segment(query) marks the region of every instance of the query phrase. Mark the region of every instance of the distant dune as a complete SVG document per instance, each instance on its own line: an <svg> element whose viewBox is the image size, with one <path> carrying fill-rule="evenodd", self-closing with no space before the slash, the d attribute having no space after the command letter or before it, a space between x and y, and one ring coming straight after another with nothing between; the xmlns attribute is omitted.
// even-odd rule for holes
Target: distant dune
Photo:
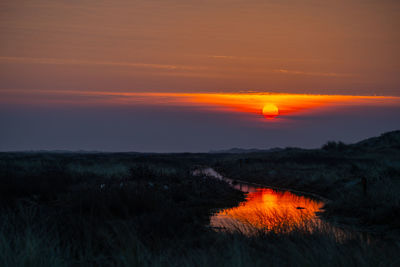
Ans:
<svg viewBox="0 0 400 267"><path fill-rule="evenodd" d="M395 130L397 131L393 131L382 134L378 137L375 137L364 140L357 143L353 145L361 148L377 150L375 149L386 149L388 148L393 149L395 148L400 149L400 130Z"/></svg>
<svg viewBox="0 0 400 267"><path fill-rule="evenodd" d="M340 147L340 149L372 150L400 149L400 130L395 130L397 131L393 131L381 134L380 136L376 137L369 138L353 144L345 144L341 142L329 141L324 147L329 149L329 144L332 147ZM232 154L258 153L264 153L275 152L294 148L281 148L261 149L253 148L249 149L239 148L230 148L232 149L218 150L210 150L209 153Z"/></svg>

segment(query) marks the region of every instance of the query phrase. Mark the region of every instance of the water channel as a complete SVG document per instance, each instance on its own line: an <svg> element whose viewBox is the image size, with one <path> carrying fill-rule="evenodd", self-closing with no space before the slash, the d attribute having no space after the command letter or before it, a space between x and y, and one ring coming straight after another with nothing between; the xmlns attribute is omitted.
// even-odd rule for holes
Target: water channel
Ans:
<svg viewBox="0 0 400 267"><path fill-rule="evenodd" d="M332 233L341 240L344 236L348 236L348 232L331 225L319 217L318 213L323 211L324 201L318 198L294 193L290 191L277 190L263 186L230 179L224 177L211 168L207 168L195 171L194 175L202 175L222 180L228 183L233 187L245 193L245 200L235 207L220 210L214 213L210 219L210 227L218 231L227 231L232 232L239 231L249 235L254 234L260 231L273 231L277 233L286 233L292 231L303 231L312 232L318 230L328 231Z"/></svg>

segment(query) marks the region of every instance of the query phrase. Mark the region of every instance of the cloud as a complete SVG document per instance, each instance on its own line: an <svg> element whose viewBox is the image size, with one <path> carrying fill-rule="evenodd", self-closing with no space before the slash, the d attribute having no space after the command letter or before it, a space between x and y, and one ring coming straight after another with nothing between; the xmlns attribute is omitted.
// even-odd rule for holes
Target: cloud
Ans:
<svg viewBox="0 0 400 267"><path fill-rule="evenodd" d="M217 73L219 68L208 66L194 66L174 64L160 64L137 62L104 61L71 59L61 58L47 58L25 57L20 57L0 56L0 62L12 63L33 64L64 65L76 65L99 66L111 66L118 67L135 68L159 70L158 75L186 76L187 77L233 77L228 74ZM280 69L252 69L243 71L256 74L259 73L263 73L267 72L272 73L296 75L318 76L329 77L352 77L355 75L342 73L328 72L312 72L296 70ZM245 57L228 56L220 55L216 55L212 56L208 56L209 58L233 60L245 59ZM230 72L242 71L244 70L232 67L230 68L224 68L224 70Z"/></svg>
<svg viewBox="0 0 400 267"><path fill-rule="evenodd" d="M148 68L152 69L173 70L184 70L188 71L199 70L204 70L208 68L202 67L198 66L196 67L183 65L161 64L130 62L99 61L79 60L73 59L51 58L45 58L23 57L0 57L0 61L6 62L19 63L49 64L58 65L81 65L104 66L120 66L125 67Z"/></svg>
<svg viewBox="0 0 400 267"><path fill-rule="evenodd" d="M232 56L220 55L211 55L206 57L209 57L207 58L220 59L239 59L239 57Z"/></svg>
<svg viewBox="0 0 400 267"><path fill-rule="evenodd" d="M334 77L352 77L355 75L349 74L340 73L330 72L311 72L295 70L279 69L274 69L273 72L278 73L296 75L302 75L315 76Z"/></svg>

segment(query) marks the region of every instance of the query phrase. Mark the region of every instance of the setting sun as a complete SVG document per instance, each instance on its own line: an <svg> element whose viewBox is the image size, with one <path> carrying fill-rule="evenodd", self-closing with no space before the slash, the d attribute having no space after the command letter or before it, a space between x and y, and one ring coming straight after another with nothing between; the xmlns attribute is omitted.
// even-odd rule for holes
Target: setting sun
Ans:
<svg viewBox="0 0 400 267"><path fill-rule="evenodd" d="M0 208L0 266L42 265L47 266L156 266L321 266L400 266L400 168L400 0L116 0L0 0Z"/></svg>
<svg viewBox="0 0 400 267"><path fill-rule="evenodd" d="M279 110L277 106L269 103L264 106L262 110L262 114L268 119L272 119L278 116L279 114Z"/></svg>

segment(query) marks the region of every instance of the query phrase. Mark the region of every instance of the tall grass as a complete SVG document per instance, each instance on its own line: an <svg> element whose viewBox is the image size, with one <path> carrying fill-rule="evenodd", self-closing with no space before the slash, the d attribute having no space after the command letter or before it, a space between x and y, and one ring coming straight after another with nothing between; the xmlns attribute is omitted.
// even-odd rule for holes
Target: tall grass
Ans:
<svg viewBox="0 0 400 267"><path fill-rule="evenodd" d="M99 240L88 234L80 243L63 243L55 228L50 228L36 219L37 211L26 211L20 210L19 219L15 213L1 215L0 232L0 259L3 266L261 266L397 266L399 262L398 254L399 244L393 244L367 243L356 237L349 238L338 243L337 237L331 232L321 228L311 232L300 228L296 231L281 232L259 230L256 235L249 236L242 232L228 233L204 232L201 236L189 235L184 238L174 236L169 239L167 246L160 250L149 249L142 241L136 229L128 222L112 224L102 232L102 242L106 249L99 251L96 244ZM26 222L26 228L15 227L16 220L20 223L21 219ZM85 231L92 231L88 227Z"/></svg>
<svg viewBox="0 0 400 267"><path fill-rule="evenodd" d="M290 188L318 194L332 200L326 207L325 215L330 218L340 218L342 222L356 224L372 231L385 231L389 237L400 227L400 193L400 152L399 147L395 145L384 148L367 147L368 149L354 145L344 145L340 150L326 148L319 150L286 149L276 152L233 155L227 155L216 163L214 167L225 176L229 178L253 182L274 186ZM364 191L363 181L366 181L366 191Z"/></svg>
<svg viewBox="0 0 400 267"><path fill-rule="evenodd" d="M322 266L398 266L399 241L377 243L351 237L339 242L335 236L323 230L306 231L292 228L286 231L259 231L256 235L248 236L242 231L231 233L214 231L208 227L209 217L215 210L236 205L244 196L223 182L209 178L195 177L190 174L192 166L215 162L216 158L208 159L209 155L148 155L104 154L98 155L0 154L0 184L2 192L0 207L0 266Z"/></svg>

